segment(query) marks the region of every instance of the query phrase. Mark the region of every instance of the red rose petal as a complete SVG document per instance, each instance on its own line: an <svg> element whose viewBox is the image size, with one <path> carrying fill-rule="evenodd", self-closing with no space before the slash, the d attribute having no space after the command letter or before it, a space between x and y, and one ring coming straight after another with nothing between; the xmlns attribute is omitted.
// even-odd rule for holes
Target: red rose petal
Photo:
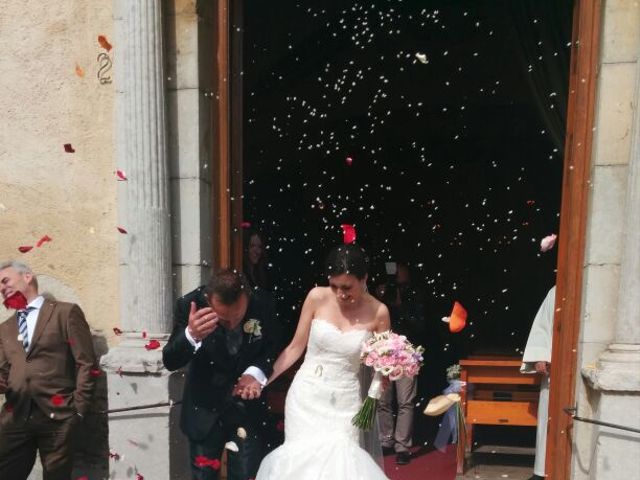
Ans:
<svg viewBox="0 0 640 480"><path fill-rule="evenodd" d="M53 241L52 240L48 235L45 235L37 242L36 247L41 247L44 243L49 242Z"/></svg>
<svg viewBox="0 0 640 480"><path fill-rule="evenodd" d="M59 406L63 404L64 402L64 397L58 394L56 394L52 396L50 400L53 406Z"/></svg>
<svg viewBox="0 0 640 480"><path fill-rule="evenodd" d="M276 429L279 431L284 431L285 425L283 420L279 420L276 425Z"/></svg>
<svg viewBox="0 0 640 480"><path fill-rule="evenodd" d="M343 224L341 225L343 232L343 243L345 244L349 244L353 243L356 239L356 231L354 226L349 224Z"/></svg>
<svg viewBox="0 0 640 480"><path fill-rule="evenodd" d="M80 477L79 478L78 476L76 480L89 480L89 477L85 475Z"/></svg>
<svg viewBox="0 0 640 480"><path fill-rule="evenodd" d="M5 308L18 310L23 309L27 306L27 301L25 297L22 293L18 291L9 297L5 299L3 303Z"/></svg>
<svg viewBox="0 0 640 480"><path fill-rule="evenodd" d="M33 246L21 246L17 249L22 253L26 253L33 249Z"/></svg>
<svg viewBox="0 0 640 480"><path fill-rule="evenodd" d="M147 333L146 331L142 331L142 338L145 339L147 338Z"/></svg>
<svg viewBox="0 0 640 480"><path fill-rule="evenodd" d="M466 326L467 312L466 310L459 302L455 301L451 314L450 318L449 325L450 332L455 333L459 332Z"/></svg>
<svg viewBox="0 0 640 480"><path fill-rule="evenodd" d="M211 459L205 456L201 455L200 456L196 456L194 461L194 465L200 468L209 467L214 470L218 470L221 465L220 461L217 459Z"/></svg>
<svg viewBox="0 0 640 480"><path fill-rule="evenodd" d="M123 234L127 234L128 233L127 230L119 226L117 226L117 230L121 233Z"/></svg>
<svg viewBox="0 0 640 480"><path fill-rule="evenodd" d="M144 478L141 474L137 473L136 474L136 480L144 480Z"/></svg>
<svg viewBox="0 0 640 480"><path fill-rule="evenodd" d="M13 411L13 405L8 403L5 403L4 406L4 408L7 412L12 413Z"/></svg>
<svg viewBox="0 0 640 480"><path fill-rule="evenodd" d="M76 342L75 339L71 338L70 338L65 342L67 343L71 346L74 346Z"/></svg>
<svg viewBox="0 0 640 480"><path fill-rule="evenodd" d="M76 64L75 71L76 75L81 78L82 78L85 76L85 72L84 71L80 66Z"/></svg>
<svg viewBox="0 0 640 480"><path fill-rule="evenodd" d="M251 223L247 221L244 221L240 223L242 229L243 228L249 228L251 227Z"/></svg>
<svg viewBox="0 0 640 480"><path fill-rule="evenodd" d="M98 42L102 48L103 48L108 51L107 52L111 50L112 48L112 46L104 35L99 35L98 38Z"/></svg>
<svg viewBox="0 0 640 480"><path fill-rule="evenodd" d="M91 377L97 377L101 376L102 372L99 368L92 368L89 373Z"/></svg>
<svg viewBox="0 0 640 480"><path fill-rule="evenodd" d="M119 335L118 336L122 334L123 333L122 330L117 327L113 327L113 333L114 331L115 335Z"/></svg>
<svg viewBox="0 0 640 480"><path fill-rule="evenodd" d="M122 170L118 170L117 169L116 174L118 181L127 181L127 177L124 171Z"/></svg>
<svg viewBox="0 0 640 480"><path fill-rule="evenodd" d="M353 158L349 156L350 157L346 157L345 162L348 165L346 166L351 166L353 162Z"/></svg>
<svg viewBox="0 0 640 480"><path fill-rule="evenodd" d="M145 349L150 350L154 350L159 348L160 346L160 344L158 340L154 339L152 340L151 340L145 345Z"/></svg>
<svg viewBox="0 0 640 480"><path fill-rule="evenodd" d="M65 152L70 153L75 153L75 149L73 148L72 144L68 143L66 144L64 144L64 148Z"/></svg>

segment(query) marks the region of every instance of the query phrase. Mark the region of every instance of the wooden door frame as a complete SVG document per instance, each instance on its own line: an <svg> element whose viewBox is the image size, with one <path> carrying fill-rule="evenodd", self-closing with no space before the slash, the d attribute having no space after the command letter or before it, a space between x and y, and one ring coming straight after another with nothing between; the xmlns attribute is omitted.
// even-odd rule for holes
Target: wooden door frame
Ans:
<svg viewBox="0 0 640 480"><path fill-rule="evenodd" d="M584 259L591 171L592 143L600 46L601 0L576 0L574 6L570 68L569 96L567 113L558 252L556 306L554 322L550 386L549 419L546 452L546 478L553 480L565 480L570 478L574 438L571 418L562 409L574 406L576 384L578 376L578 340L581 318Z"/></svg>
<svg viewBox="0 0 640 480"><path fill-rule="evenodd" d="M231 267L241 270L243 249L242 232L242 183L243 179L242 156L242 77L234 66L242 64L242 29L231 29L231 25L242 25L243 1L217 0L217 9L215 30L216 46L216 61L214 78L216 95L212 105L212 150L213 154L212 183L213 192L212 205L213 252L214 268L226 268Z"/></svg>
<svg viewBox="0 0 640 480"><path fill-rule="evenodd" d="M564 480L570 477L573 439L572 420L562 409L575 404L575 391L578 374L577 350L580 325L589 187L591 172L592 136L595 114L596 87L600 50L601 0L575 0L573 21L569 92L562 187L562 195L558 250L556 309L554 326L546 468L550 480ZM218 267L231 266L241 269L242 245L242 232L240 225L242 214L242 79L232 79L231 56L237 61L242 61L241 39L231 51L230 31L231 15L243 15L241 10L231 11L232 0L218 0L216 67L217 102L213 102L214 116L214 179L214 258ZM234 23L238 23L238 17L234 16Z"/></svg>

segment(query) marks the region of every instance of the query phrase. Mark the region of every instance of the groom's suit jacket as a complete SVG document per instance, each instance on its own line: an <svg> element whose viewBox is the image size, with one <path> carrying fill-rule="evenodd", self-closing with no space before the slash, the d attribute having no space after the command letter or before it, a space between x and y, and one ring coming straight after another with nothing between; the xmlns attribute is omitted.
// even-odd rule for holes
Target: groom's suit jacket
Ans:
<svg viewBox="0 0 640 480"><path fill-rule="evenodd" d="M0 412L0 426L11 419L15 422L24 422L28 416L33 402L50 418L65 419L77 413L84 415L89 407L95 383L95 374L91 371L97 366L90 329L80 308L74 304L45 299L40 310L29 349L25 352L22 341L18 339L19 334L16 313L0 325L0 375L7 380L6 403Z"/></svg>
<svg viewBox="0 0 640 480"><path fill-rule="evenodd" d="M242 345L234 356L227 351L225 327L220 326L204 339L197 352L185 336L191 301L195 302L198 309L208 306L204 293L204 287L200 287L178 299L176 303L173 332L163 351L163 361L166 368L172 371L189 364L184 388L181 421L182 431L193 441L199 441L205 438L219 420L228 428L253 425L257 427L263 423L267 414L264 398L248 401L244 401L232 396L232 390L238 379L249 366L256 366L269 378L281 346L280 329L275 318L274 303L268 293L258 290L252 290L245 316L242 322ZM251 320L258 320L260 327L260 336L246 331L245 324Z"/></svg>

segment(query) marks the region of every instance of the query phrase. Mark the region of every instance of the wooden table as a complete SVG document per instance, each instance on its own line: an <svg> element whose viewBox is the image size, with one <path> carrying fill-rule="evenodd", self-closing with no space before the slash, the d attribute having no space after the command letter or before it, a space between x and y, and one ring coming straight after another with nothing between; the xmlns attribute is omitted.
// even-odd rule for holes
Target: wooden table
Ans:
<svg viewBox="0 0 640 480"><path fill-rule="evenodd" d="M461 380L468 384L461 394L462 405L466 426L466 439L463 431L459 433L457 456L457 474L463 474L466 454L471 453L473 442L473 425L536 426L540 379L538 374L520 374L521 357L481 356L475 356L459 362L461 367Z"/></svg>

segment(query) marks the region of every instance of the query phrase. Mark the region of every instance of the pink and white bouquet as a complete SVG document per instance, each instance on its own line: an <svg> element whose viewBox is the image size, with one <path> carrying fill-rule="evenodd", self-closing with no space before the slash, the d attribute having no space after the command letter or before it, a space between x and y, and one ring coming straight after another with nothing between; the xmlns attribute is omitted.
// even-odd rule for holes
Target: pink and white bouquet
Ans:
<svg viewBox="0 0 640 480"><path fill-rule="evenodd" d="M405 336L399 335L390 331L379 333L374 333L367 341L363 342L361 353L361 360L364 365L372 367L375 372L368 394L361 408L352 420L352 424L364 430L370 430L378 402L383 390L383 377L387 377L392 381L405 377L412 377L418 374L423 361L424 348L420 346L414 347Z"/></svg>

